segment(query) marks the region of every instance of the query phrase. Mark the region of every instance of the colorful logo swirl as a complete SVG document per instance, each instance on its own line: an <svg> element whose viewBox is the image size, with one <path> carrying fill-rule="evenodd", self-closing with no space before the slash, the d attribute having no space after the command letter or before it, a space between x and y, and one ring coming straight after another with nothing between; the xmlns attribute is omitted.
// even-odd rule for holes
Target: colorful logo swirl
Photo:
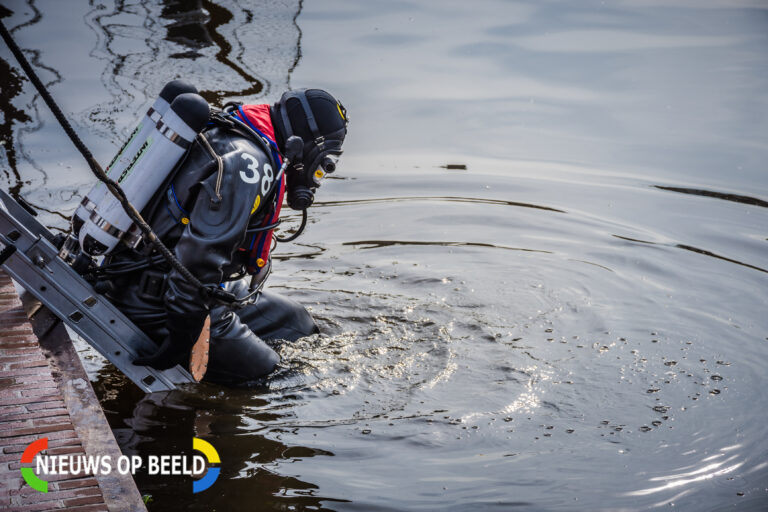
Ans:
<svg viewBox="0 0 768 512"><path fill-rule="evenodd" d="M193 449L202 453L206 458L209 464L220 464L220 459L216 450L211 444L204 440L195 437L193 440ZM204 477L193 482L193 493L201 492L211 487L218 477L220 472L220 467L209 467Z"/></svg>
<svg viewBox="0 0 768 512"><path fill-rule="evenodd" d="M26 463L33 463L36 455L40 452L48 449L48 438L46 437L30 443L24 451L20 462L23 464ZM48 491L48 482L39 478L35 473L33 468L28 467L24 468L21 468L21 473L25 481L34 489L40 492L47 493Z"/></svg>

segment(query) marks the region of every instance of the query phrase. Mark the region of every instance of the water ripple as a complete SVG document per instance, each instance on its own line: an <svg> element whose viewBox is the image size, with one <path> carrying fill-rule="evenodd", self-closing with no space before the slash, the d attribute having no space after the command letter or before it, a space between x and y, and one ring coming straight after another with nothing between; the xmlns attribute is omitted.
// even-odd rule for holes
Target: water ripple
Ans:
<svg viewBox="0 0 768 512"><path fill-rule="evenodd" d="M661 243L644 240L613 234L612 236L616 238L636 243L651 245L664 246L673 247L700 254L725 261L765 273L768 273L766 269L730 258L716 254L710 251L684 244L668 243Z"/></svg>
<svg viewBox="0 0 768 512"><path fill-rule="evenodd" d="M368 199L341 200L339 201L318 201L313 204L327 207L336 206L344 206L362 204L391 203L410 201L436 201L456 203L467 203L486 204L530 208L561 213L566 213L565 211L555 208L528 203L518 202L487 198L476 198L453 196L405 196L401 197L380 197Z"/></svg>
<svg viewBox="0 0 768 512"><path fill-rule="evenodd" d="M710 190L690 188L674 187L669 186L653 185L657 189L675 192L683 194L715 198L728 201L768 208L768 201L748 196L736 194L719 192Z"/></svg>

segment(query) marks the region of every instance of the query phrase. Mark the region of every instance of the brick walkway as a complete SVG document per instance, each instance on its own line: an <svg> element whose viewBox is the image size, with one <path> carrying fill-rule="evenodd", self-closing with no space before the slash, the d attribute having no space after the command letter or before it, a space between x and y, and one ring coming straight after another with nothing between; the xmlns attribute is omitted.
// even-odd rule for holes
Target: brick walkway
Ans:
<svg viewBox="0 0 768 512"><path fill-rule="evenodd" d="M108 511L96 479L91 476L45 476L49 482L47 493L38 492L25 483L21 475L21 456L28 443L44 437L48 437L48 455L85 455L82 445L44 355L10 279L0 269L0 510L29 511L65 510L83 512ZM24 467L34 467L26 463Z"/></svg>

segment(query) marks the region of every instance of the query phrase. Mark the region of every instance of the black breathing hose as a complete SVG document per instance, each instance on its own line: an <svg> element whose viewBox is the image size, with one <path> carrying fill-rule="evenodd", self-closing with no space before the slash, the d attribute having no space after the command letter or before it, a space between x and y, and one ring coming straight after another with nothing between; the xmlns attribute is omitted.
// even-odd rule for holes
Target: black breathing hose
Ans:
<svg viewBox="0 0 768 512"><path fill-rule="evenodd" d="M304 230L306 226L308 218L307 209L302 209L302 220L300 226L296 232L292 235L284 238L277 235L274 236L276 240L282 243L289 242L294 240L300 236Z"/></svg>
<svg viewBox="0 0 768 512"><path fill-rule="evenodd" d="M128 216L139 228L147 240L160 252L167 262L189 282L205 294L225 303L231 303L236 301L235 296L217 286L206 286L195 277L174 255L162 242L152 230L148 224L128 200L124 192L116 182L110 179L74 130L42 82L37 75L3 23L0 20L0 34L30 80L70 139L85 159L94 175L107 186L109 190L119 201Z"/></svg>

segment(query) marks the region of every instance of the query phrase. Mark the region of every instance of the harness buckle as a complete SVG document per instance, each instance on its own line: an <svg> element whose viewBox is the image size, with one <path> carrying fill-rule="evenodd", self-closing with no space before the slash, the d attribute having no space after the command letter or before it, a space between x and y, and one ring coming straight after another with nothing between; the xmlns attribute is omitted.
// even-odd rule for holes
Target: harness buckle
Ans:
<svg viewBox="0 0 768 512"><path fill-rule="evenodd" d="M137 296L142 299L154 301L162 299L167 286L167 274L158 271L150 270L146 270L142 275L139 284L139 288Z"/></svg>

